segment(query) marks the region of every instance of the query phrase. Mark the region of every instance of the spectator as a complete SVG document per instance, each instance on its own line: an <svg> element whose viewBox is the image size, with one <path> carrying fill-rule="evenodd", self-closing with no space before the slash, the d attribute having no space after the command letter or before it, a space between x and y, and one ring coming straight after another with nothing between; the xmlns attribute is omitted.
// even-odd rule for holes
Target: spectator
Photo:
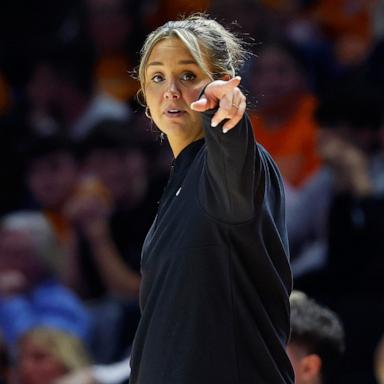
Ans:
<svg viewBox="0 0 384 384"><path fill-rule="evenodd" d="M380 154L379 135L379 128L383 122L380 109L381 100L372 88L353 79L346 84L342 83L334 86L328 96L321 98L316 113L317 120L321 127L318 143L318 150L324 162L323 166L308 181L287 207L287 221L293 262L292 266L297 286L315 296L323 290L322 285L315 291L318 282L313 280L313 276L306 278L305 275L325 268L327 264L328 248L328 224L331 202L337 194L346 192L359 197L369 194L379 195L384 191L383 175L384 163Z"/></svg>
<svg viewBox="0 0 384 384"><path fill-rule="evenodd" d="M78 189L67 204L68 217L76 228L78 247L77 253L74 257L72 284L88 301L93 300L92 309L98 313L96 317L99 324L101 339L115 340L108 343L109 347L97 348L105 356L99 358L98 362L107 363L117 360L131 343L140 315L138 305L138 292L140 281L140 259L142 243L154 217L160 195L157 185L150 185L148 156L141 141L137 140L126 125L113 120L108 120L97 125L81 144L82 160L82 172L85 176ZM107 357L108 349L116 350ZM115 329L110 325L116 324Z"/></svg>
<svg viewBox="0 0 384 384"><path fill-rule="evenodd" d="M73 142L65 137L60 135L53 135L45 137L37 136L27 143L24 154L26 169L26 179L27 195L25 206L28 209L36 209L41 211L49 221L53 228L64 252L63 259L59 261L61 265L59 279L67 284L69 279L69 273L71 269L70 260L66 255L71 254L71 250L73 246L73 229L64 214L65 207L68 200L73 193L77 185L79 174L79 168L75 153L75 147Z"/></svg>
<svg viewBox="0 0 384 384"><path fill-rule="evenodd" d="M18 347L15 372L17 383L22 384L51 384L55 380L90 364L90 359L83 344L80 339L73 335L64 331L48 327L38 327L29 331L21 337L18 343Z"/></svg>
<svg viewBox="0 0 384 384"><path fill-rule="evenodd" d="M81 174L73 144L64 138L55 136L40 138L31 144L27 154L28 162L27 177L29 190L35 202L34 206L42 211L52 224L59 239L63 252L59 277L63 283L75 290L86 303L94 318L92 348L96 362L107 363L120 357L132 340L139 317L137 292L140 279L138 266L142 241L153 217L150 212L156 209L155 204L147 205L145 195L154 190L147 185L148 179L145 154L132 145L129 150L126 141L127 126L118 122L101 123L102 135L99 129L82 143L84 159L83 174ZM121 135L121 129L125 129L124 136L116 136L116 125Z"/></svg>
<svg viewBox="0 0 384 384"><path fill-rule="evenodd" d="M19 338L31 329L41 325L47 325L70 332L83 340L88 340L90 329L90 321L88 313L78 298L57 280L55 272L60 251L53 230L42 214L34 212L14 212L2 218L0 225L0 329L3 333L8 347L14 348Z"/></svg>
<svg viewBox="0 0 384 384"><path fill-rule="evenodd" d="M58 78L50 61L49 54L46 56L37 57L30 68L30 74L26 83L24 99L20 104L18 113L22 115L27 125L34 134L47 135L57 133L64 129L63 125L64 123L62 118L58 113L55 107L55 100L58 87Z"/></svg>
<svg viewBox="0 0 384 384"><path fill-rule="evenodd" d="M316 170L320 164L315 147L315 143L318 127L314 119L314 112L317 102L315 97L308 88L303 61L297 48L288 42L274 43L264 44L258 58L256 58L251 72L250 85L256 95L258 106L251 115L252 124L256 138L268 151L277 163L286 183L295 188L299 188Z"/></svg>
<svg viewBox="0 0 384 384"><path fill-rule="evenodd" d="M287 346L287 352L293 366L295 373L295 384L320 384L339 383L337 373L344 349L344 333L342 324L336 314L299 291L293 291L290 297L291 315L291 336L290 341Z"/></svg>
<svg viewBox="0 0 384 384"><path fill-rule="evenodd" d="M349 82L348 86L334 87L330 100L322 100L317 116L323 127L319 145L324 161L324 167L300 190L300 198L287 209L288 228L290 235L292 254L294 260L292 264L297 288L305 291L315 297L320 298L337 312L343 322L346 334L346 352L344 358L346 368L343 372L341 381L351 383L373 383L372 361L375 348L382 333L384 314L380 304L382 300L382 283L384 276L382 257L384 250L384 218L383 177L384 172L383 149L379 140L382 120L380 99L372 89L357 82ZM355 86L359 91L354 93Z"/></svg>
<svg viewBox="0 0 384 384"><path fill-rule="evenodd" d="M26 118L33 129L42 134L63 133L77 140L84 136L94 124L103 119L109 117L127 121L131 115L130 107L109 95L102 90L96 87L92 74L92 69L94 65L93 58L89 50L79 46L65 46L46 47L46 52L37 56L28 81L26 91Z"/></svg>
<svg viewBox="0 0 384 384"><path fill-rule="evenodd" d="M130 0L84 0L86 16L86 26L88 35L90 39L90 44L94 51L95 56L94 81L98 89L123 102L132 103L138 90L138 83L129 74L133 69L136 64L135 59L135 54L139 48L135 46L139 38L140 34L139 27L138 6L134 6L134 1Z"/></svg>
<svg viewBox="0 0 384 384"><path fill-rule="evenodd" d="M315 2L313 7L312 14L313 19L317 22L327 37L332 43L334 50L336 61L340 66L353 66L364 61L371 48L373 35L373 17L371 10L377 1L374 0L322 0Z"/></svg>
<svg viewBox="0 0 384 384"><path fill-rule="evenodd" d="M102 185L108 193L108 202L105 195L96 193L75 193L67 203L67 211L83 237L87 242L92 255L86 257L84 249L80 256L84 261L80 262L79 280L75 285L84 284L84 274L81 269L94 271L88 275L90 292L86 295L93 298L99 297L108 292L126 298L137 299L139 280L139 268L141 248L146 233L151 224L156 212L156 200L152 195L155 189L150 186L147 154L139 141L133 138L129 131L129 127L122 123L112 120L107 120L95 126L93 131L81 142L82 162L82 172L84 176L84 185L91 180ZM159 190L157 200L160 196Z"/></svg>

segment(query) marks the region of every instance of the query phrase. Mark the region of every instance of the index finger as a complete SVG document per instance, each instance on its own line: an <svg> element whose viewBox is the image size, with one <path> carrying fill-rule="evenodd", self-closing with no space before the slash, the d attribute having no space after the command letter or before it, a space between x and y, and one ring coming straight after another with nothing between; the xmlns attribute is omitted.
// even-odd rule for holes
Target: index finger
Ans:
<svg viewBox="0 0 384 384"><path fill-rule="evenodd" d="M210 97L214 97L218 99L220 99L226 94L232 91L239 85L241 81L241 77L240 76L236 76L227 81L223 80L218 80L213 82L208 85L204 93L208 98Z"/></svg>

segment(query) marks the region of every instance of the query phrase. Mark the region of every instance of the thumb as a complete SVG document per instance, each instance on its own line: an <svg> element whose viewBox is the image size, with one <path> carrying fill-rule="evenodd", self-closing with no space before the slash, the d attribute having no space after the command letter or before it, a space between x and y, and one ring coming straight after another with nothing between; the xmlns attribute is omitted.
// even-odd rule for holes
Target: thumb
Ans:
<svg viewBox="0 0 384 384"><path fill-rule="evenodd" d="M192 110L198 111L201 112L205 111L208 109L209 109L208 101L206 97L202 96L200 99L194 102L192 102L190 106Z"/></svg>

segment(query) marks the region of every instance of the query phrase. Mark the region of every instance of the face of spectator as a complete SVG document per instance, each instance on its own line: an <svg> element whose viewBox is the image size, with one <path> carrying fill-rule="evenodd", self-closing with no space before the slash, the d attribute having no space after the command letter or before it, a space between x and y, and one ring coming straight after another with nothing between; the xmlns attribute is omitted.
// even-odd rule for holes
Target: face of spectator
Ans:
<svg viewBox="0 0 384 384"><path fill-rule="evenodd" d="M297 93L302 92L304 85L304 81L294 60L283 50L277 47L270 47L265 49L256 60L254 74L251 83L252 87L258 96L258 101L261 107L266 107L266 108L283 106L287 103L292 102Z"/></svg>
<svg viewBox="0 0 384 384"><path fill-rule="evenodd" d="M298 345L294 343L290 343L287 347L287 353L290 360L295 373L295 384L321 384L321 361L319 356L314 354L308 354L303 348Z"/></svg>
<svg viewBox="0 0 384 384"><path fill-rule="evenodd" d="M36 245L31 233L24 230L18 230L2 229L0 232L0 269L1 289L6 293L14 293L23 291L35 283L44 274L44 269L39 258L36 254Z"/></svg>
<svg viewBox="0 0 384 384"><path fill-rule="evenodd" d="M20 350L18 372L20 380L20 384L52 384L53 381L63 376L67 371L65 367L46 346L34 342L26 337L21 344Z"/></svg>
<svg viewBox="0 0 384 384"><path fill-rule="evenodd" d="M92 151L86 160L86 169L92 173L97 175L103 183L109 189L115 201L124 201L132 197L136 197L138 193L143 192L147 182L147 168L145 155L139 150L125 150L127 151L104 149L98 149Z"/></svg>
<svg viewBox="0 0 384 384"><path fill-rule="evenodd" d="M31 161L28 172L28 185L29 189L37 201L43 208L58 209L63 205L72 192L77 178L77 166L76 162L72 156L64 152L56 152Z"/></svg>
<svg viewBox="0 0 384 384"><path fill-rule="evenodd" d="M123 0L87 0L88 23L89 33L98 50L103 53L112 53L123 49L130 31L131 31L131 21L123 8Z"/></svg>

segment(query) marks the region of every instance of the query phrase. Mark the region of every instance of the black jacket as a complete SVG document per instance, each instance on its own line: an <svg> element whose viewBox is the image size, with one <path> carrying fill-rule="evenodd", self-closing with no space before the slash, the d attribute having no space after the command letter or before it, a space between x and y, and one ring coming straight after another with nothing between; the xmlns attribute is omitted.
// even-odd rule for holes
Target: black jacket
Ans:
<svg viewBox="0 0 384 384"><path fill-rule="evenodd" d="M131 363L132 371L130 384L282 384L293 383L293 371L284 350L289 334L289 295L292 283L288 257L288 248L284 212L284 193L279 173L268 154L255 141L247 115L234 129L223 135L221 125L215 128L210 127L212 112L204 113L205 139L194 142L184 149L175 160L169 181L161 200L157 216L146 238L142 254L141 319L134 342Z"/></svg>

